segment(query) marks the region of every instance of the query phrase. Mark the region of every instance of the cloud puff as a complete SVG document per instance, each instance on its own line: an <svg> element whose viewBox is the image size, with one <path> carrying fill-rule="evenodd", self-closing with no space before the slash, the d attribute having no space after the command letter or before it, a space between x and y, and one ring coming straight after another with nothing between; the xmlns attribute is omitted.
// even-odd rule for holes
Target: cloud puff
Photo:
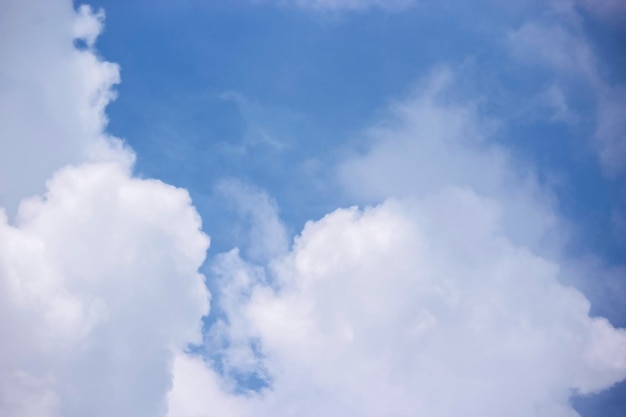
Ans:
<svg viewBox="0 0 626 417"><path fill-rule="evenodd" d="M0 201L10 211L0 210L0 415L10 417L56 417L125 415L157 416L165 414L174 356L192 342L200 342L201 317L208 313L208 293L203 276L197 272L204 259L210 240L201 230L201 222L187 192L157 181L133 178L131 173L134 156L120 141L106 134L105 106L115 96L111 88L119 79L117 66L100 60L93 47L102 26L103 14L84 6L74 10L71 1L10 1L0 4L0 36L7 41L0 43ZM46 192L24 200L41 190Z"/></svg>
<svg viewBox="0 0 626 417"><path fill-rule="evenodd" d="M44 415L82 416L129 415L161 415L163 398L170 385L170 365L175 350L183 350L188 343L199 339L200 317L208 311L208 295L203 276L197 272L208 246L208 239L200 230L200 220L186 192L156 181L131 179L127 168L112 162L64 168L50 180L45 197L28 200L21 205L15 227L7 223L5 216L0 223L0 283L2 287L0 331L4 340L0 356L0 380L17 393L0 402L0 414L13 417L30 415L34 395L39 407L50 408Z"/></svg>
<svg viewBox="0 0 626 417"><path fill-rule="evenodd" d="M201 357L185 354L178 354L174 362L173 371L174 378L173 388L168 395L168 416L183 417L196 417L210 415L226 417L243 417L251 413L249 406L241 398L230 395L219 376L211 370Z"/></svg>
<svg viewBox="0 0 626 417"><path fill-rule="evenodd" d="M55 170L67 164L83 161L88 157L103 158L112 151L111 142L102 131L107 121L104 108L116 96L111 87L120 81L118 65L100 60L92 48L102 26L103 12L95 13L84 5L75 12L70 1L50 0L33 0L28 2L9 0L0 4L0 37L5 40L0 45L0 132L0 204L13 214L21 198L43 191L45 182ZM84 42L85 48L75 48L72 42ZM131 157L127 152L122 157Z"/></svg>
<svg viewBox="0 0 626 417"><path fill-rule="evenodd" d="M511 243L502 233L497 202L481 197L468 189L448 187L428 198L410 201L390 201L370 209L340 209L315 222L308 223L289 254L274 263L268 276L260 277L255 269L239 260L236 252L224 255L220 269L223 282L222 299L226 299L231 343L238 346L245 337L259 348L256 366L242 355L240 372L267 372L271 386L256 396L226 396L228 404L238 398L237 410L244 415L266 416L311 415L348 416L498 416L512 414L523 416L576 416L568 401L571 392L588 393L605 389L626 376L626 331L613 328L604 318L589 318L589 303L579 291L559 283L559 265ZM198 375L186 377L212 381L215 376L207 365L198 363ZM178 417L197 415L183 412L169 414ZM175 381L173 393L184 394ZM227 392L227 384L222 387L217 398ZM214 413L210 403L204 413ZM237 368L236 357L229 365Z"/></svg>

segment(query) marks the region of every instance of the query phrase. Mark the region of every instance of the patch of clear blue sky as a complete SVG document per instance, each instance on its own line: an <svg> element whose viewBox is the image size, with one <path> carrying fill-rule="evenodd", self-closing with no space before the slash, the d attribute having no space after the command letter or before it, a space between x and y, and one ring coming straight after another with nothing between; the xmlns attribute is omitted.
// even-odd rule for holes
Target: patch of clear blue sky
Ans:
<svg viewBox="0 0 626 417"><path fill-rule="evenodd" d="M548 181L557 176L563 181L555 189L562 214L580 228L575 251L597 253L611 263L621 263L626 252L626 235L616 232L610 217L615 210L626 212L626 189L623 179L604 179L587 139L593 132L590 92L581 87L572 97L575 110L583 117L575 126L551 123L542 116L518 111L555 81L554 75L543 69L520 65L509 58L504 37L507 31L518 28L526 19L536 17L538 3L530 1L497 6L490 2L427 2L398 14L375 10L359 13L324 14L241 1L197 1L99 0L90 3L107 11L106 29L97 46L105 58L121 65L123 77L118 100L108 108L111 132L126 139L138 154L137 172L189 189L212 239L212 255L239 245L235 214L214 189L216 181L233 176L267 190L278 201L283 219L293 233L299 231L306 220L318 218L337 207L357 203L346 196L334 180L333 167L346 151L357 146L358 133L382 115L389 100L405 96L417 80L438 64L447 64L458 69L463 81L459 96L484 96L482 111L505 122L495 138L538 169L540 177ZM583 22L610 82L626 81L625 33L592 20ZM577 407L587 415L624 416L625 384ZM610 318L623 326L623 317Z"/></svg>

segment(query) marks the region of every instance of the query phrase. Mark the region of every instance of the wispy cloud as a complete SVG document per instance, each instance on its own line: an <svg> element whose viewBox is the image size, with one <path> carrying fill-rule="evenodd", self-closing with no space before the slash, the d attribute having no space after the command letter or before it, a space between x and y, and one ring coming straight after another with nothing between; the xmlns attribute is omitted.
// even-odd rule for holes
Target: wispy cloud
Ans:
<svg viewBox="0 0 626 417"><path fill-rule="evenodd" d="M236 104L242 116L245 126L243 141L243 148L267 147L272 150L279 151L285 150L290 144L292 132L290 130L299 120L298 114L290 113L285 110L276 109L258 102L242 94L234 92L224 92L218 96L222 100L229 101Z"/></svg>
<svg viewBox="0 0 626 417"><path fill-rule="evenodd" d="M505 148L494 143L490 138L497 130L498 122L482 115L474 102L455 99L451 93L455 90L455 74L446 67L433 71L415 90L407 99L393 104L387 117L366 131L366 135L371 144L367 152L349 157L339 166L339 174L346 188L353 194L369 201L379 201L390 196L426 196L448 186L470 187L478 192L503 202L503 213L508 235L515 238L520 243L531 246L554 238L558 219L550 206L550 191L539 188L532 171L521 161L514 161Z"/></svg>
<svg viewBox="0 0 626 417"><path fill-rule="evenodd" d="M529 21L508 35L512 54L524 62L545 66L563 80L581 82L589 89L596 104L596 129L591 141L606 175L610 177L618 176L623 173L626 166L626 127L623 114L626 99L625 88L608 80L601 71L599 61L581 26L577 21L578 15L566 19ZM567 103L561 101L561 107Z"/></svg>

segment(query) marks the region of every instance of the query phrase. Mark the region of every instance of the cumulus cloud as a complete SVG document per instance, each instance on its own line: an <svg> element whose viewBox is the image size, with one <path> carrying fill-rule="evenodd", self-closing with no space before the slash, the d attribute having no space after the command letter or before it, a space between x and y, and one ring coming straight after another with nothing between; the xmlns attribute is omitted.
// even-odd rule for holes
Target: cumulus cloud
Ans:
<svg viewBox="0 0 626 417"><path fill-rule="evenodd" d="M107 135L104 108L115 95L111 88L119 79L117 66L100 60L93 48L102 26L103 13L82 6L75 10L71 1L6 1L0 7L0 85L0 203L9 210L0 210L0 415L11 417L49 416L53 417L130 415L153 416L164 415L175 353L183 351L190 342L200 342L201 317L208 313L208 292L202 275L197 272L204 259L209 242L187 192L157 181L132 178L133 153L118 140Z"/></svg>
<svg viewBox="0 0 626 417"><path fill-rule="evenodd" d="M0 331L4 340L0 356L0 380L18 393L0 402L0 413L11 417L31 415L33 396L41 398L36 406L50 408L44 415L80 416L133 415L160 415L164 407L163 398L170 385L170 367L174 351L184 349L188 342L199 341L200 317L208 311L208 296L203 276L196 272L204 258L209 239L200 231L200 221L186 192L156 181L133 179L121 165L111 162L64 168L49 181L46 196L22 202L15 225L9 225L4 215L0 225L0 284L2 288Z"/></svg>
<svg viewBox="0 0 626 417"><path fill-rule="evenodd" d="M226 397L228 403L237 397L239 401L238 412L258 416L316 415L343 416L458 416L497 416L511 414L523 416L577 416L567 401L572 392L589 393L601 390L626 377L626 332L614 328L603 318L589 318L589 303L579 291L559 283L559 265L514 244L502 234L497 203L464 188L449 187L425 199L392 201L367 209L341 209L307 225L295 243L292 252L275 263L270 277L261 277L234 252L223 256L221 268L224 296L236 301L237 309L228 309L229 331L241 340L243 335L261 347L254 368L246 357L240 361L243 374L263 367L270 377L270 387L257 394ZM215 375L209 366L199 363L195 382L206 380L212 390ZM214 414L211 404L206 404L206 415ZM215 398L229 391L226 383ZM183 394L174 381L174 393ZM218 400L216 407L229 406ZM178 417L196 414L169 414Z"/></svg>
<svg viewBox="0 0 626 417"><path fill-rule="evenodd" d="M0 135L0 204L13 214L21 198L44 191L44 182L57 169L68 163L79 162L90 156L100 158L111 152L111 141L106 139L103 129L107 121L104 110L115 95L111 88L119 81L119 71L117 65L99 59L92 47L102 26L103 12L95 12L84 5L75 12L70 1L35 0L27 2L8 0L0 4L0 37L6 41L0 43ZM85 48L74 48L74 41L84 42Z"/></svg>
<svg viewBox="0 0 626 417"><path fill-rule="evenodd" d="M173 371L174 377L173 389L168 393L168 403L169 407L168 416L183 417L196 417L210 415L229 417L242 417L250 414L249 406L239 398L229 394L228 389L223 383L221 379L201 357L187 354L178 354L175 359Z"/></svg>
<svg viewBox="0 0 626 417"><path fill-rule="evenodd" d="M393 105L388 118L368 131L368 151L348 158L339 170L346 186L366 198L386 201L366 208L339 209L306 225L289 252L259 265L244 260L237 249L219 256L214 266L218 287L215 309L221 313L206 342L208 351L220 353L210 360L186 358L170 395L170 417L186 417L217 414L241 416L449 416L578 416L569 403L570 395L599 392L626 378L626 331L614 328L605 318L590 316L590 303L580 291L566 284L580 277L543 239L553 231L564 232L564 226L554 221L550 200L504 150L489 143L488 136L493 124L480 118L475 105L460 102L446 93L453 75L447 70L437 71L410 97ZM185 387L203 385L214 400L186 396ZM265 380L256 391L241 381ZM184 410L175 404L193 404Z"/></svg>

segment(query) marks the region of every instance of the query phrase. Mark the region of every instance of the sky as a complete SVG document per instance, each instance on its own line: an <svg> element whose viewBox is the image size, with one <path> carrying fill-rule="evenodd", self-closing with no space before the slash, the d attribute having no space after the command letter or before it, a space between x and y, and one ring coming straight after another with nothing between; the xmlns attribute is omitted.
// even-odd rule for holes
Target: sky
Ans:
<svg viewBox="0 0 626 417"><path fill-rule="evenodd" d="M10 417L140 416L145 417L504 417L622 417L626 412L626 2L619 0L442 0L95 0L85 4L68 0L0 0L0 415Z"/></svg>

